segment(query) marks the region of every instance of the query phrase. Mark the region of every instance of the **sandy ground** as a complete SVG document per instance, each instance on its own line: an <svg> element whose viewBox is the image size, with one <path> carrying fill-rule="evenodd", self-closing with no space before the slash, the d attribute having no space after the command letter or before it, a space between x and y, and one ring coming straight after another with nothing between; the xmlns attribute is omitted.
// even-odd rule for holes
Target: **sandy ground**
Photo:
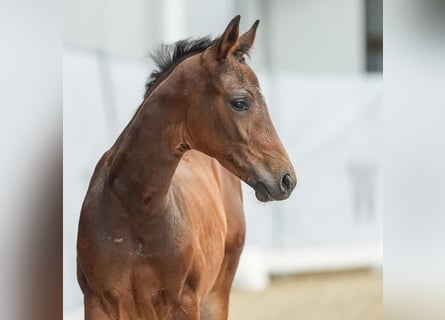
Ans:
<svg viewBox="0 0 445 320"><path fill-rule="evenodd" d="M230 320L367 320L377 320L382 319L382 276L380 272L363 270L337 273L325 273L276 278L272 280L267 290L260 293L248 293L234 290L231 295Z"/></svg>

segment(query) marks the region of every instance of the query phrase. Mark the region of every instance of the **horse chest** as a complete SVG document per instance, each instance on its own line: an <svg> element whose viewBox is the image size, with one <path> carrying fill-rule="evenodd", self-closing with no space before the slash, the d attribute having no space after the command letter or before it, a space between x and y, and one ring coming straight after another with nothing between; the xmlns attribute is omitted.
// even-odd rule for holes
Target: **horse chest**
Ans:
<svg viewBox="0 0 445 320"><path fill-rule="evenodd" d="M162 252L156 251L156 254L142 256L138 264L133 268L134 280L133 287L136 287L138 291L143 293L150 299L157 299L161 296L170 301L180 300L184 293L188 292L192 292L198 296L204 296L210 289L213 285L218 274L224 254L222 247L224 245L219 246L213 250L203 249L201 245L190 239L182 243L174 246ZM142 248L142 252L147 251Z"/></svg>

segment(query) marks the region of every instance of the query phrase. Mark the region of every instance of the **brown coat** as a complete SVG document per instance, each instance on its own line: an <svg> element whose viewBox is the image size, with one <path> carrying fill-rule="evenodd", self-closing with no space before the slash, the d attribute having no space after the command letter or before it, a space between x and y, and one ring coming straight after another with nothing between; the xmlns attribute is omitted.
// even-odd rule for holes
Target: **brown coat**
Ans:
<svg viewBox="0 0 445 320"><path fill-rule="evenodd" d="M78 229L78 280L84 294L85 316L86 320L117 319L227 319L230 289L244 242L245 231L240 178L254 188L258 199L264 201L286 199L296 184L295 172L272 124L255 75L244 61L244 53L252 46L258 22L243 36L238 37L239 16L234 18L220 38L198 52L177 58L176 63L163 72L149 90L141 107L111 149L107 151L97 165L84 200Z"/></svg>

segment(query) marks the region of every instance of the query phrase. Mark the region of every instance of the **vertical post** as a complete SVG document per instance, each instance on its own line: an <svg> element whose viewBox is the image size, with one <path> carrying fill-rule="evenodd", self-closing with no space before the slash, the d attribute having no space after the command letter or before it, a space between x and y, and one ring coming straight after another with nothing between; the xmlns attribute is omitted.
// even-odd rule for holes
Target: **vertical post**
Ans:
<svg viewBox="0 0 445 320"><path fill-rule="evenodd" d="M107 138L111 144L116 137L118 126L118 119L116 102L115 97L115 91L113 87L112 78L111 67L110 54L106 50L102 49L96 49L95 53L97 60L103 101L104 111L104 115L107 131Z"/></svg>
<svg viewBox="0 0 445 320"><path fill-rule="evenodd" d="M264 70L265 72L268 92L267 93L267 100L271 106L270 111L274 121L275 126L279 129L281 121L281 109L278 103L279 101L277 93L277 78L275 69L273 64L272 41L273 37L272 32L272 13L274 2L267 0L261 0L259 3L260 7L262 40ZM281 206L274 203L270 206L273 211L270 217L272 220L270 224L272 228L271 233L273 238L272 239L271 245L273 249L277 249L282 248L285 244L286 235L285 234L285 216Z"/></svg>
<svg viewBox="0 0 445 320"><path fill-rule="evenodd" d="M241 33L244 28L244 26L247 27L248 23L246 17L247 19L248 14L247 5L247 0L234 0L234 14L238 14L241 15L242 19L241 20L240 29Z"/></svg>
<svg viewBox="0 0 445 320"><path fill-rule="evenodd" d="M186 11L185 0L163 0L161 6L162 6L161 11L162 19L161 24L162 42L173 42L181 39L185 37Z"/></svg>

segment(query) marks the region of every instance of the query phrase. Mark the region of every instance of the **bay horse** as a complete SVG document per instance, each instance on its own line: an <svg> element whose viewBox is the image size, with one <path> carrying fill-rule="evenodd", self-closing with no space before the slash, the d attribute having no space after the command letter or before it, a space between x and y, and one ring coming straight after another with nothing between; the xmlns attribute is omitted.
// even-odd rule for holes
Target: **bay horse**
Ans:
<svg viewBox="0 0 445 320"><path fill-rule="evenodd" d="M288 198L296 184L294 169L272 123L256 76L245 60L254 40L259 20L243 35L239 36L240 16L236 16L229 24L221 36L213 40L207 37L193 40L184 40L162 48L155 57L158 67L149 80L143 102L132 119L113 145L100 159L94 171L82 207L78 230L77 251L77 265L78 281L84 296L85 320L130 319L227 319L230 290L245 239L245 226L240 179L252 187L258 200L264 202Z"/></svg>

